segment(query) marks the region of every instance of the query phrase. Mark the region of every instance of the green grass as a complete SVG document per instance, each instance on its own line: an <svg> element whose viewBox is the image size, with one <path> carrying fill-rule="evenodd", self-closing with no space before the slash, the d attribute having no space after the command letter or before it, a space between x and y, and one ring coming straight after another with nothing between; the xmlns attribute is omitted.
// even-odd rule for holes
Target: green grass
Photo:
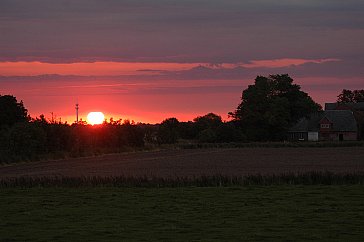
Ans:
<svg viewBox="0 0 364 242"><path fill-rule="evenodd" d="M300 241L305 240L328 241L364 241L364 185L310 186L276 185L270 186L221 187L138 188L96 187L64 188L60 187L6 188L0 188L0 241L166 241L263 241Z"/></svg>

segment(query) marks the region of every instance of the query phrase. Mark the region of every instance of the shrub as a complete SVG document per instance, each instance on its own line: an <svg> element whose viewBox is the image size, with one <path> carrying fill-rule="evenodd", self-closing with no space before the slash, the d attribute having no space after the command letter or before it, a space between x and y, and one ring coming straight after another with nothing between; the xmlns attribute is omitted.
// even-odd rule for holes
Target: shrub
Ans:
<svg viewBox="0 0 364 242"><path fill-rule="evenodd" d="M199 142L213 143L217 142L217 135L215 131L213 129L209 128L210 129L206 129L200 132L198 138Z"/></svg>

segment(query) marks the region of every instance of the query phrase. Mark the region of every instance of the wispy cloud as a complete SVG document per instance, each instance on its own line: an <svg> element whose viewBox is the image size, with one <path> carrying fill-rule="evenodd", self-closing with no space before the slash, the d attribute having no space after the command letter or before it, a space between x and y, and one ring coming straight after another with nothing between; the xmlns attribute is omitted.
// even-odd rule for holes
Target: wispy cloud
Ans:
<svg viewBox="0 0 364 242"><path fill-rule="evenodd" d="M16 62L0 62L0 75L5 76L32 76L52 74L61 75L97 76L139 75L154 75L165 72L171 72L186 71L197 68L204 68L216 70L227 69L232 69L240 67L245 68L277 68L302 65L308 63L323 64L321 63L341 61L338 59L331 58L327 59L300 59L282 58L284 59L262 60L253 60L246 63L220 63L216 64L212 63L187 63L143 62L116 62L66 63L61 64L59 63L27 62L22 61Z"/></svg>
<svg viewBox="0 0 364 242"><path fill-rule="evenodd" d="M308 63L323 64L321 63L332 62L336 62L341 60L336 58L318 59L305 59L285 58L281 58L283 59L263 60L253 60L246 64L241 64L240 66L247 68L257 68L261 67L272 68L278 68L292 66L296 66L303 65Z"/></svg>

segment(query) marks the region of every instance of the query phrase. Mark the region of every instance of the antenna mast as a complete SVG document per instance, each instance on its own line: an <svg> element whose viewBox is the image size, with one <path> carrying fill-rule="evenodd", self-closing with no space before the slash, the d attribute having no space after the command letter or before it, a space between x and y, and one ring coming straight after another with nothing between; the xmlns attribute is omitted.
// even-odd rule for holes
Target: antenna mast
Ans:
<svg viewBox="0 0 364 242"><path fill-rule="evenodd" d="M79 107L78 100L75 106L76 112L76 123L77 125L79 121L78 110L79 112Z"/></svg>

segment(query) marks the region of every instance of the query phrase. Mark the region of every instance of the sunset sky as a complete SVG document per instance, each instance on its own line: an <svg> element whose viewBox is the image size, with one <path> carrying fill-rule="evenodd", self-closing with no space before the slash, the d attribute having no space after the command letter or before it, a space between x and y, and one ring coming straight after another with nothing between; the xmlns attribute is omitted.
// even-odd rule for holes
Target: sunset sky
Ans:
<svg viewBox="0 0 364 242"><path fill-rule="evenodd" d="M364 1L360 0L218 0L31 0L0 0L0 95L11 94L24 102L32 117L42 114L49 118L51 113L71 123L75 120L75 102L79 102L81 116L83 120L90 111L102 111L108 119L112 117L154 123L169 117L175 117L182 121L190 120L199 115L214 112L227 119L227 113L234 110L240 101L241 93L259 75L288 73L313 99L321 104L334 101L342 89L364 89Z"/></svg>

